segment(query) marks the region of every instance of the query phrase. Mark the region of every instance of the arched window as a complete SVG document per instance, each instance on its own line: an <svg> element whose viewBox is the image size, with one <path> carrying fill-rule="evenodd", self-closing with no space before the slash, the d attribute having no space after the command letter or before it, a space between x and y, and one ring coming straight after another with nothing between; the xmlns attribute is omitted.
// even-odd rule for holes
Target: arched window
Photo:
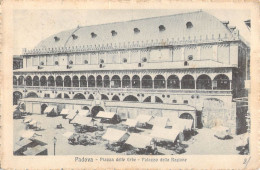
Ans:
<svg viewBox="0 0 260 170"><path fill-rule="evenodd" d="M17 105L20 98L21 100L22 97L22 93L17 91L16 91L14 92L13 93L13 105Z"/></svg>
<svg viewBox="0 0 260 170"><path fill-rule="evenodd" d="M88 78L88 87L95 87L95 77L92 75L91 74Z"/></svg>
<svg viewBox="0 0 260 170"><path fill-rule="evenodd" d="M80 77L80 87L87 87L87 81L85 76L84 75Z"/></svg>
<svg viewBox="0 0 260 170"><path fill-rule="evenodd" d="M101 100L109 100L108 96L107 96L103 94L101 94Z"/></svg>
<svg viewBox="0 0 260 170"><path fill-rule="evenodd" d="M158 103L163 103L162 99L156 96L155 97L155 102Z"/></svg>
<svg viewBox="0 0 260 170"><path fill-rule="evenodd" d="M16 76L13 76L13 85L17 85L17 80Z"/></svg>
<svg viewBox="0 0 260 170"><path fill-rule="evenodd" d="M167 82L167 88L170 89L179 89L180 88L179 84L180 86L179 79L176 75L172 75L168 77Z"/></svg>
<svg viewBox="0 0 260 170"><path fill-rule="evenodd" d="M110 80L108 75L105 75L104 78L104 86L105 88L109 88L110 86Z"/></svg>
<svg viewBox="0 0 260 170"><path fill-rule="evenodd" d="M157 75L154 80L154 88L165 88L165 80L164 76L160 75Z"/></svg>
<svg viewBox="0 0 260 170"><path fill-rule="evenodd" d="M56 86L59 87L63 87L63 80L61 76L57 76L56 79Z"/></svg>
<svg viewBox="0 0 260 170"><path fill-rule="evenodd" d="M24 77L23 76L19 76L18 81L18 85L24 85Z"/></svg>
<svg viewBox="0 0 260 170"><path fill-rule="evenodd" d="M86 99L84 95L82 93L78 93L74 95L73 99Z"/></svg>
<svg viewBox="0 0 260 170"><path fill-rule="evenodd" d="M55 97L58 98L62 98L62 94L60 93Z"/></svg>
<svg viewBox="0 0 260 170"><path fill-rule="evenodd" d="M127 96L126 96L123 101L128 101L139 102L139 101L135 96L131 95Z"/></svg>
<svg viewBox="0 0 260 170"><path fill-rule="evenodd" d="M217 75L214 79L213 84L213 89L222 90L229 90L230 88L230 82L228 76L227 76L223 74L219 74L221 75Z"/></svg>
<svg viewBox="0 0 260 170"><path fill-rule="evenodd" d="M39 77L38 76L34 76L33 81L33 86L39 86Z"/></svg>
<svg viewBox="0 0 260 170"><path fill-rule="evenodd" d="M114 75L111 80L111 87L114 88L120 88L121 86L121 80L119 76L118 75Z"/></svg>
<svg viewBox="0 0 260 170"><path fill-rule="evenodd" d="M160 25L159 28L160 33L161 32L166 30L166 29L164 25Z"/></svg>
<svg viewBox="0 0 260 170"><path fill-rule="evenodd" d="M91 93L88 98L90 100L94 100L94 97Z"/></svg>
<svg viewBox="0 0 260 170"><path fill-rule="evenodd" d="M130 88L130 77L128 75L124 75L126 76L123 76L122 81L122 87L125 88Z"/></svg>
<svg viewBox="0 0 260 170"><path fill-rule="evenodd" d="M148 75L144 75L146 76L143 76L142 81L142 88L152 88L153 86L153 84L152 77Z"/></svg>
<svg viewBox="0 0 260 170"><path fill-rule="evenodd" d="M188 119L193 120L192 127L194 126L194 120L193 116L189 113L182 113L179 117L179 118L184 119Z"/></svg>
<svg viewBox="0 0 260 170"><path fill-rule="evenodd" d="M43 75L40 79L40 86L47 86L47 78L44 76Z"/></svg>
<svg viewBox="0 0 260 170"><path fill-rule="evenodd" d="M140 77L138 75L134 75L132 78L132 88L140 88Z"/></svg>
<svg viewBox="0 0 260 170"><path fill-rule="evenodd" d="M55 86L54 76L53 78L53 76L49 76L48 79L48 86Z"/></svg>
<svg viewBox="0 0 260 170"><path fill-rule="evenodd" d="M73 76L72 83L74 88L75 87L79 87L79 81L78 76Z"/></svg>
<svg viewBox="0 0 260 170"><path fill-rule="evenodd" d="M112 101L120 101L120 98L116 95L115 94L112 98Z"/></svg>
<svg viewBox="0 0 260 170"><path fill-rule="evenodd" d="M103 85L102 80L102 76L100 75L98 75L96 80L97 86L98 87L102 87L102 83Z"/></svg>
<svg viewBox="0 0 260 170"><path fill-rule="evenodd" d="M151 96L149 96L142 102L151 102Z"/></svg>
<svg viewBox="0 0 260 170"><path fill-rule="evenodd" d="M82 110L89 110L89 107L88 106L84 106L83 105Z"/></svg>
<svg viewBox="0 0 260 170"><path fill-rule="evenodd" d="M190 75L186 75L182 78L181 83L182 90L183 89L194 89L195 87L195 82L194 78Z"/></svg>
<svg viewBox="0 0 260 170"><path fill-rule="evenodd" d="M186 24L186 28L189 29L193 27L193 24L191 22L187 22Z"/></svg>
<svg viewBox="0 0 260 170"><path fill-rule="evenodd" d="M212 83L210 77L208 75L202 74L204 75L200 75L197 79L196 84L196 88L199 89L212 89Z"/></svg>
<svg viewBox="0 0 260 170"><path fill-rule="evenodd" d="M71 87L71 78L69 76L65 76L64 81L64 87Z"/></svg>
<svg viewBox="0 0 260 170"><path fill-rule="evenodd" d="M29 93L28 93L26 97L29 98L38 98L38 96L35 92L31 92Z"/></svg>
<svg viewBox="0 0 260 170"><path fill-rule="evenodd" d="M31 76L27 76L26 79L26 86L32 86L32 77Z"/></svg>
<svg viewBox="0 0 260 170"><path fill-rule="evenodd" d="M136 34L140 33L140 30L138 28L134 28L134 33Z"/></svg>
<svg viewBox="0 0 260 170"><path fill-rule="evenodd" d="M68 98L69 99L70 98L68 94L64 93L64 98Z"/></svg>

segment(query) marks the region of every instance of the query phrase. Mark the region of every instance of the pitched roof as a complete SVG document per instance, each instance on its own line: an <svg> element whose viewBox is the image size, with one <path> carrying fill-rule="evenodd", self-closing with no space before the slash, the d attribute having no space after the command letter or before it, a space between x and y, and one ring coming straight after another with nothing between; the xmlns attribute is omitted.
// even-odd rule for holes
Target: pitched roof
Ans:
<svg viewBox="0 0 260 170"><path fill-rule="evenodd" d="M64 47L89 46L105 46L113 44L117 44L126 45L133 42L145 43L152 40L154 41L169 40L180 41L185 38L186 40L191 39L206 39L207 36L210 40L213 37L218 38L220 34L221 38L227 37L228 38L232 37L232 34L228 28L221 22L213 16L205 12L201 11L195 11L197 12L184 13L167 16L163 16L129 21L103 24L80 27L78 27L75 29L64 31L51 36L48 38L41 41L34 49L43 49ZM187 28L187 25L190 21L192 28ZM160 31L159 26L164 27L164 31ZM135 33L134 28L139 29L139 33ZM94 39L91 35L96 34L96 36ZM116 36L112 36L113 33Z"/></svg>

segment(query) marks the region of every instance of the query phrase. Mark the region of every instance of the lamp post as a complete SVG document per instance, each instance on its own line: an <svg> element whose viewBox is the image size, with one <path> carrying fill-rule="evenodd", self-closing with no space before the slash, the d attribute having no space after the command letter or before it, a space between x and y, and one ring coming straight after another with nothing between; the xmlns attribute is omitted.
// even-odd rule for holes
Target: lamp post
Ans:
<svg viewBox="0 0 260 170"><path fill-rule="evenodd" d="M54 157L55 155L55 149L57 140L55 136L53 139L54 147Z"/></svg>

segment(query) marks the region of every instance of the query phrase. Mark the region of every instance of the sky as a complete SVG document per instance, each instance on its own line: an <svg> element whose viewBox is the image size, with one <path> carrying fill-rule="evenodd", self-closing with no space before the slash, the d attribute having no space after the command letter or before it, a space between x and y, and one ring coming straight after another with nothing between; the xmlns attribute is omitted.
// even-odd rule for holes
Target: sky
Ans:
<svg viewBox="0 0 260 170"><path fill-rule="evenodd" d="M14 33L13 39L14 45L14 55L18 55L22 54L22 49L24 48L31 49L37 45L40 41L56 33L67 30L75 28L78 26L95 25L99 24L123 21L135 20L136 19L170 15L180 13L191 12L197 10L167 10L163 9L157 10L152 9L148 10L93 10L80 9L76 10L18 10L14 11L13 29ZM250 19L250 10L202 10L207 12L222 21L229 21L229 25L236 26L239 30L241 35L249 42L250 40L250 33L243 21Z"/></svg>

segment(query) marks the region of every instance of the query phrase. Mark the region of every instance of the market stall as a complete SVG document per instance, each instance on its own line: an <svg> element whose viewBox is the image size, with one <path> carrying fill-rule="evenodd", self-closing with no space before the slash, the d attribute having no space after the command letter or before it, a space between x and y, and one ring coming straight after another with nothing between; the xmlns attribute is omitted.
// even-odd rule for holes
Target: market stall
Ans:
<svg viewBox="0 0 260 170"><path fill-rule="evenodd" d="M97 115L96 116L97 118L101 118L101 123L116 123L120 122L120 117L114 112L109 112L99 111Z"/></svg>
<svg viewBox="0 0 260 170"><path fill-rule="evenodd" d="M149 128L150 127L149 124L150 126L149 121L151 121L153 118L153 116L149 115L140 114L136 117L137 123L138 121L138 126L144 128Z"/></svg>
<svg viewBox="0 0 260 170"><path fill-rule="evenodd" d="M160 117L156 116L150 121L148 122L154 126L152 127L159 127L164 128L170 126L170 119L166 117Z"/></svg>
<svg viewBox="0 0 260 170"><path fill-rule="evenodd" d="M58 114L56 111L55 107L53 106L49 106L44 110L44 114L47 114L47 116L57 116Z"/></svg>
<svg viewBox="0 0 260 170"><path fill-rule="evenodd" d="M44 155L48 155L47 148L46 148L43 146L39 145L31 148L27 148L29 149L25 151L24 154L24 155L29 156Z"/></svg>

